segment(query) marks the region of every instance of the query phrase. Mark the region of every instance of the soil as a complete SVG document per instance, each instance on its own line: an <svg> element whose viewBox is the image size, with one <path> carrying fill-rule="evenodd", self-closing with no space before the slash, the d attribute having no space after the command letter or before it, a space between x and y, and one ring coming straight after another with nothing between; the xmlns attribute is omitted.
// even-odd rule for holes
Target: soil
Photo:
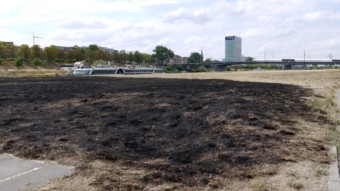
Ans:
<svg viewBox="0 0 340 191"><path fill-rule="evenodd" d="M326 117L321 112L314 112L306 103L306 98L312 95L312 91L298 86L267 83L256 83L221 80L150 79L128 78L73 77L39 78L0 79L0 153L11 153L24 158L56 161L65 164L77 166L75 174L64 179L64 186L53 189L70 189L72 182L79 182L89 190L183 190L224 189L229 180L250 180L256 177L275 175L277 165L302 161L310 161L322 164L329 164L331 160L324 142L302 138L299 134L305 130L298 127L301 120L322 124L327 123Z"/></svg>

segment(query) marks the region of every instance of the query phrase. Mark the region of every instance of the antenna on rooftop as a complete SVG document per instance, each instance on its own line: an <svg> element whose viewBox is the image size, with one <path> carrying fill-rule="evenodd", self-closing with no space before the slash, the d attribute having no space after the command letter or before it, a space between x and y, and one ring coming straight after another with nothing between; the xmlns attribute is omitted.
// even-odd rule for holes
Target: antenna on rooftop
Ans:
<svg viewBox="0 0 340 191"><path fill-rule="evenodd" d="M35 39L40 38L41 39L43 37L35 36L34 32L33 34L33 45L35 45Z"/></svg>

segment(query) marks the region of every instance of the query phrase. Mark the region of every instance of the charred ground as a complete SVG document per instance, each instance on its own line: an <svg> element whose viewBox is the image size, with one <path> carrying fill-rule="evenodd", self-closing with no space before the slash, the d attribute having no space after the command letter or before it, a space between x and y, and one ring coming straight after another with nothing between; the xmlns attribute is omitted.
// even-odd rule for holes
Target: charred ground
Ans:
<svg viewBox="0 0 340 191"><path fill-rule="evenodd" d="M28 158L54 160L65 163L75 165L77 170L75 176L92 177L89 186L101 190L141 190L166 183L175 183L177 189L204 186L209 186L213 189L223 187L222 179L250 179L256 176L275 175L275 168L264 168L282 163L308 160L320 163L327 163L331 160L323 143L298 137L302 129L298 128L298 119L318 123L325 123L326 119L322 114L313 112L306 103L305 98L311 96L313 91L296 86L275 84L241 82L221 80L145 79L111 78L28 78L26 79L0 79L0 152L12 153L18 156ZM99 170L89 164L97 159L106 165ZM124 180L118 178L129 174L131 169L138 170L139 174ZM116 166L121 166L125 171L117 170Z"/></svg>

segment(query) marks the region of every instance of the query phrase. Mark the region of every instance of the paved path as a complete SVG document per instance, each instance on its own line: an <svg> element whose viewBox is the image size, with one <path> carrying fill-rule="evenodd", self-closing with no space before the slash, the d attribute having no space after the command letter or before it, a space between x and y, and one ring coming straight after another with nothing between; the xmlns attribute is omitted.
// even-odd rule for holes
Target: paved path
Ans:
<svg viewBox="0 0 340 191"><path fill-rule="evenodd" d="M329 173L328 186L329 191L339 191L340 189L340 181L338 168L338 164L337 159L336 161L332 163L329 169ZM331 150L333 154L336 154L336 147L332 147L332 150Z"/></svg>
<svg viewBox="0 0 340 191"><path fill-rule="evenodd" d="M336 159L331 165L329 171L329 178L328 185L329 191L339 191L340 189L340 180L339 173L338 162ZM338 106L340 107L340 88L336 93L336 101ZM336 147L332 147L332 153L336 155Z"/></svg>
<svg viewBox="0 0 340 191"><path fill-rule="evenodd" d="M16 191L25 188L28 184L30 188L39 185L48 181L49 180L62 177L66 175L70 175L73 171L73 167L69 167L60 165L46 163L41 161L26 160L15 157L11 155L5 154L0 154L0 191Z"/></svg>

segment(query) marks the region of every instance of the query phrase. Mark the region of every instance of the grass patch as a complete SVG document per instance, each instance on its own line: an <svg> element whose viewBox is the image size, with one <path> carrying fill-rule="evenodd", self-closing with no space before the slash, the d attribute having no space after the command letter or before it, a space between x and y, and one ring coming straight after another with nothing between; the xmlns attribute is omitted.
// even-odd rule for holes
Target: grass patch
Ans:
<svg viewBox="0 0 340 191"><path fill-rule="evenodd" d="M329 174L327 170L325 169L319 169L315 172L315 176L318 177L328 176Z"/></svg>
<svg viewBox="0 0 340 191"><path fill-rule="evenodd" d="M339 112L339 110L336 103L335 104L335 99L334 95L325 95L328 97L322 98L315 98L311 100L310 105L311 106L313 111L318 112L321 114L326 116L328 120L328 123L332 125L336 125L340 124L340 122L338 118Z"/></svg>
<svg viewBox="0 0 340 191"><path fill-rule="evenodd" d="M325 88L322 92L322 94L318 93L310 99L308 103L312 110L320 115L320 116L325 118L327 123L322 125L322 127L325 131L325 133L324 140L330 144L333 145L340 145L340 133L338 129L338 128L340 124L339 115L340 111L337 103L336 102L336 91L338 87L336 83L333 87L329 88Z"/></svg>
<svg viewBox="0 0 340 191"><path fill-rule="evenodd" d="M11 70L9 71L1 71L0 73L0 77L4 78L19 78L26 77L33 78L50 77L63 76L67 73L65 71L57 70Z"/></svg>
<svg viewBox="0 0 340 191"><path fill-rule="evenodd" d="M274 186L270 184L266 181L262 179L256 179L252 181L251 182L250 186L251 190L256 191L263 191L276 190L272 187Z"/></svg>
<svg viewBox="0 0 340 191"><path fill-rule="evenodd" d="M304 188L303 184L297 180L291 180L288 184L288 186L296 190L300 190Z"/></svg>

